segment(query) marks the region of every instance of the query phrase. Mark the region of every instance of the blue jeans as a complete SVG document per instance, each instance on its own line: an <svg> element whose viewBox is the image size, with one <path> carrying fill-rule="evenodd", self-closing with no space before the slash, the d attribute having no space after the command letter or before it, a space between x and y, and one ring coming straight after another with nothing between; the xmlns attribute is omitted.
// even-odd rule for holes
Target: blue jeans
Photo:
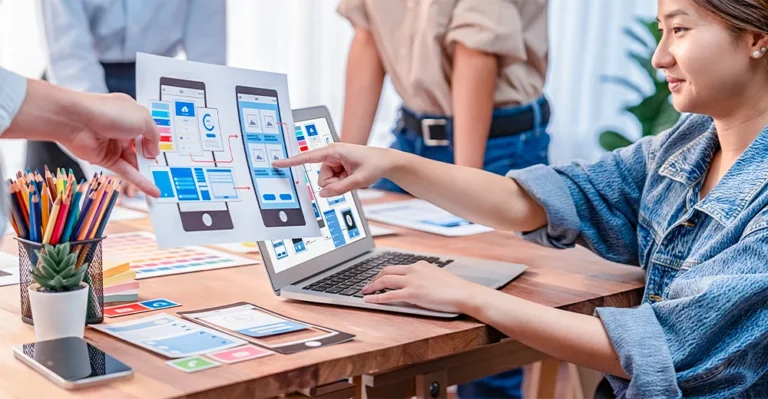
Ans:
<svg viewBox="0 0 768 399"><path fill-rule="evenodd" d="M504 175L511 170L524 168L537 164L548 164L548 149L550 138L546 130L547 124L541 122L540 113L536 112L535 129L519 134L488 139L484 161L484 170L500 175ZM521 390L523 375L522 369L514 369L458 386L458 395L462 398L522 398ZM434 147L426 146L421 136L400 124L394 129L395 140L391 148L418 155L434 160L454 164L454 151L452 146L442 146ZM374 188L403 193L405 191L390 180L382 179L373 185ZM498 109L494 111L494 116L503 115L511 115L524 111L526 106ZM452 143L451 127L449 122L449 139ZM537 107L541 100L526 107Z"/></svg>
<svg viewBox="0 0 768 399"><path fill-rule="evenodd" d="M537 164L548 164L548 149L550 138L546 130L547 124L539 122L533 130L514 135L491 138L487 142L483 169L494 174L505 175L509 170L522 169ZM454 150L452 145L446 146L426 146L422 136L400 124L393 131L395 138L391 148L410 153L441 162L454 163ZM387 179L382 179L373 185L374 188L401 193L406 192L394 183ZM506 115L518 112L525 106L498 109L494 111L494 116L502 114ZM451 124L449 123L448 139L452 142Z"/></svg>

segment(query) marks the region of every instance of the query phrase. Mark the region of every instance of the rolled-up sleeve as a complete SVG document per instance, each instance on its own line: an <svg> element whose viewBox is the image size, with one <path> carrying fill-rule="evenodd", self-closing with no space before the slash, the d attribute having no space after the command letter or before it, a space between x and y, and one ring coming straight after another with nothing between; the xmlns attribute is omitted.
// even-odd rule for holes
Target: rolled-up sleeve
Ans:
<svg viewBox="0 0 768 399"><path fill-rule="evenodd" d="M445 39L448 49L453 49L456 43L460 43L469 48L480 51L501 56L511 62L519 62L527 60L523 28L523 22L518 7L518 1L512 0L458 0L454 8L449 28Z"/></svg>
<svg viewBox="0 0 768 399"><path fill-rule="evenodd" d="M365 6L365 0L341 0L337 8L337 12L343 17L350 21L353 26L366 29L369 29L369 24Z"/></svg>
<svg viewBox="0 0 768 399"><path fill-rule="evenodd" d="M548 225L536 231L524 233L524 238L542 245L558 248L567 248L578 244L589 248L604 258L620 263L637 264L637 231L640 200L647 176L648 156L657 137L647 137L628 147L617 150L607 155L597 163L589 164L578 162L563 166L534 166L526 169L509 172L507 176L516 180L546 211L548 218Z"/></svg>
<svg viewBox="0 0 768 399"><path fill-rule="evenodd" d="M25 78L0 67L0 136L9 127L13 119L19 110L26 96L27 82Z"/></svg>
<svg viewBox="0 0 768 399"><path fill-rule="evenodd" d="M642 305L634 309L598 308L596 312L601 319L629 380L610 376L608 378L619 397L729 397L738 396L768 374L768 364L765 360L768 350L768 273L764 265L768 255L768 230L764 229L748 235L739 242L713 258L678 276L669 288L668 298L660 302Z"/></svg>

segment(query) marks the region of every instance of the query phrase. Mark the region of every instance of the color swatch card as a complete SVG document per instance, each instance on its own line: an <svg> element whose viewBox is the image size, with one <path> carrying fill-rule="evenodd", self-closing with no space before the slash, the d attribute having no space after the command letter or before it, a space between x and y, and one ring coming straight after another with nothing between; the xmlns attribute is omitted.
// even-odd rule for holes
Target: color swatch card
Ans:
<svg viewBox="0 0 768 399"><path fill-rule="evenodd" d="M178 369L185 372L191 373L217 367L222 365L209 359L204 358L200 356L193 356L187 358L181 359L177 359L165 362L170 366Z"/></svg>
<svg viewBox="0 0 768 399"><path fill-rule="evenodd" d="M259 253L259 248L257 242L242 242L238 243L217 244L214 246L231 252L248 254L249 253Z"/></svg>
<svg viewBox="0 0 768 399"><path fill-rule="evenodd" d="M18 257L2 252L0 252L0 286L12 285L19 284L19 261Z"/></svg>
<svg viewBox="0 0 768 399"><path fill-rule="evenodd" d="M95 325L91 327L120 339L170 358L182 358L236 347L246 344L244 340L177 318L165 313L162 313L121 323Z"/></svg>
<svg viewBox="0 0 768 399"><path fill-rule="evenodd" d="M129 262L131 269L136 271L136 279L141 279L160 276L249 265L258 263L257 261L200 246L183 247L170 249L159 249L153 233L140 231L134 232L110 235L104 242L104 256L108 259L117 259Z"/></svg>
<svg viewBox="0 0 768 399"><path fill-rule="evenodd" d="M430 203L420 199L409 200L374 204L364 206L364 213L369 220L451 237L456 236L466 236L494 231L492 228L474 223L458 217Z"/></svg>
<svg viewBox="0 0 768 399"><path fill-rule="evenodd" d="M239 347L218 352L208 353L207 356L217 361L228 364L235 363L247 360L256 359L274 354L274 352L252 345L247 345L245 346Z"/></svg>
<svg viewBox="0 0 768 399"><path fill-rule="evenodd" d="M171 103L166 101L150 101L149 104L150 111L160 133L160 149L163 151L175 151L175 139L173 133L173 120L171 117Z"/></svg>
<svg viewBox="0 0 768 399"><path fill-rule="evenodd" d="M133 220L143 219L148 217L148 213L138 211L133 209L126 208L126 207L117 206L114 207L110 216L110 221Z"/></svg>
<svg viewBox="0 0 768 399"><path fill-rule="evenodd" d="M175 302L162 298L160 299L148 300L136 303L108 307L104 308L104 315L111 318L133 314L176 307L181 305Z"/></svg>

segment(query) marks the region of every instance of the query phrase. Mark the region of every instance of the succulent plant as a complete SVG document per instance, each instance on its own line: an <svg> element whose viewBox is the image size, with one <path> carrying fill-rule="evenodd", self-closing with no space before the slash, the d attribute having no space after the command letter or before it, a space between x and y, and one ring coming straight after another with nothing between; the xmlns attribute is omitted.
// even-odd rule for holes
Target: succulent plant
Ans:
<svg viewBox="0 0 768 399"><path fill-rule="evenodd" d="M38 260L37 264L31 271L32 278L41 286L40 291L55 292L64 292L79 289L81 284L88 269L88 263L84 264L78 268L76 265L77 255L70 252L70 247L69 243L54 245L56 246L45 245L43 251L36 250Z"/></svg>

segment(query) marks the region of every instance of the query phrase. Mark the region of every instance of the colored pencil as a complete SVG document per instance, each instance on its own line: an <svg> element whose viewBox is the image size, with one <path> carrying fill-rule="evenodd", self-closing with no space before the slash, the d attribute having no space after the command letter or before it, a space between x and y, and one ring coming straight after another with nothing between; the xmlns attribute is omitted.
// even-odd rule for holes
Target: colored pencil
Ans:
<svg viewBox="0 0 768 399"><path fill-rule="evenodd" d="M80 201L87 187L86 185L81 183L77 190L74 194L73 199L70 205L70 213L65 224L60 242L67 242L70 238L74 227L76 222L79 217L80 213L80 206L79 208Z"/></svg>
<svg viewBox="0 0 768 399"><path fill-rule="evenodd" d="M47 187L43 187L43 190L41 190L42 212L42 230L45 231L47 230L48 222L49 217L50 217L49 198Z"/></svg>
<svg viewBox="0 0 768 399"><path fill-rule="evenodd" d="M57 193L55 191L56 183L50 171L46 165L45 167L45 178L50 191L52 192L48 193L51 195L53 200L55 200L56 196Z"/></svg>
<svg viewBox="0 0 768 399"><path fill-rule="evenodd" d="M122 182L115 182L112 186L109 195L108 199L104 201L105 205L94 225L95 226L90 233L89 236L90 239L101 237L106 224L119 194L119 187Z"/></svg>
<svg viewBox="0 0 768 399"><path fill-rule="evenodd" d="M103 233L105 229L110 216L114 207L117 202L120 192L119 188L114 191L114 195L110 198L110 202L108 205L103 218L94 237L95 238L99 238L103 237Z"/></svg>
<svg viewBox="0 0 768 399"><path fill-rule="evenodd" d="M33 195L32 200L30 203L30 235L29 240L34 242L38 242L38 237L36 229L37 225L38 226L36 213L35 206L36 203L40 203L36 195Z"/></svg>
<svg viewBox="0 0 768 399"><path fill-rule="evenodd" d="M17 206L18 206L22 216L24 217L25 223L28 230L29 222L29 216L27 206L25 202L24 203L24 198L18 185L18 182L13 182L12 187L12 191L14 192L17 199Z"/></svg>
<svg viewBox="0 0 768 399"><path fill-rule="evenodd" d="M51 239L51 244L55 245L59 243L62 235L65 223L68 218L68 213L70 209L71 197L71 191L72 185L68 190L68 194L64 198L61 204L57 220L56 219Z"/></svg>
<svg viewBox="0 0 768 399"><path fill-rule="evenodd" d="M51 239L56 221L57 221L63 195L60 195L56 200L50 213L50 219L47 224L47 228L44 229L43 239L42 244L50 244Z"/></svg>
<svg viewBox="0 0 768 399"><path fill-rule="evenodd" d="M103 184L91 195L91 203L85 215L81 215L81 219L83 219L83 223L79 226L81 227L77 230L77 241L84 240L88 235L89 230L99 206L101 200L107 185Z"/></svg>
<svg viewBox="0 0 768 399"><path fill-rule="evenodd" d="M111 194L111 185L110 185L104 189L98 199L98 205L96 205L96 210L92 219L84 235L84 239L88 239L93 238L92 235L95 235L95 231L98 226L98 220L101 218L102 212L105 206L105 202L108 202L108 198Z"/></svg>
<svg viewBox="0 0 768 399"><path fill-rule="evenodd" d="M16 197L11 197L11 212L16 220L18 221L19 231L20 229L19 236L20 238L29 239L29 229L20 211L18 200Z"/></svg>
<svg viewBox="0 0 768 399"><path fill-rule="evenodd" d="M77 220L76 220L70 235L70 240L75 240L79 233L85 220L87 214L93 200L94 192L90 196L86 196L87 190L83 194L84 200L83 198L82 205L77 216Z"/></svg>
<svg viewBox="0 0 768 399"><path fill-rule="evenodd" d="M30 202L30 198L28 190L28 187L25 182L22 182L22 183L19 187L21 193L23 197L24 203L24 204L28 209Z"/></svg>
<svg viewBox="0 0 768 399"><path fill-rule="evenodd" d="M15 197L15 195L12 191L8 194L11 201L8 208L12 211L8 214L8 218L13 228L17 235L17 236L21 236L21 233L19 227L19 222L18 222L14 212L13 211L13 201Z"/></svg>

